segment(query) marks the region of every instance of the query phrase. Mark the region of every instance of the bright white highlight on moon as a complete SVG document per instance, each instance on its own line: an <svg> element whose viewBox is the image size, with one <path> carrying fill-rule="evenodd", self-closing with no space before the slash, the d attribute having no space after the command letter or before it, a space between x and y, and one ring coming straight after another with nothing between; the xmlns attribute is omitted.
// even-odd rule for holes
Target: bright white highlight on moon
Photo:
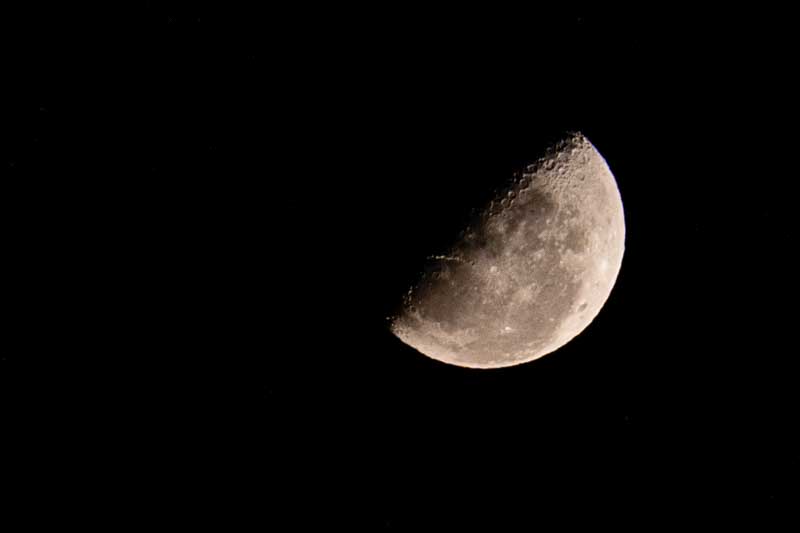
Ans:
<svg viewBox="0 0 800 533"><path fill-rule="evenodd" d="M582 134L573 134L552 148L547 155L531 166L484 210L476 223L466 229L457 244L445 254L431 258L433 263L418 283L408 291L401 310L392 320L391 329L398 338L425 355L446 363L473 368L498 368L524 363L551 353L571 340L586 328L600 311L610 294L620 269L624 251L625 229L623 208L616 182L606 162L592 144Z"/></svg>

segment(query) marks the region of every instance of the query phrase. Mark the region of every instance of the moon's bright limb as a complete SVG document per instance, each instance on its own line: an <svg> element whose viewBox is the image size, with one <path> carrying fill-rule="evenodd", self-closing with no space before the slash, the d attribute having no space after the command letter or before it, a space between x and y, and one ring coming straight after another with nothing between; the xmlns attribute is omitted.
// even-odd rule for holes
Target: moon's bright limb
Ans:
<svg viewBox="0 0 800 533"><path fill-rule="evenodd" d="M616 182L603 157L582 134L573 134L548 151L547 155L531 166L499 197L489 204L474 225L466 229L460 241L444 255L436 256L418 284L409 290L401 310L392 320L391 329L402 341L431 358L455 365L476 368L504 367L531 361L558 349L584 330L599 312L612 290L620 268L624 251L625 229L622 203Z"/></svg>

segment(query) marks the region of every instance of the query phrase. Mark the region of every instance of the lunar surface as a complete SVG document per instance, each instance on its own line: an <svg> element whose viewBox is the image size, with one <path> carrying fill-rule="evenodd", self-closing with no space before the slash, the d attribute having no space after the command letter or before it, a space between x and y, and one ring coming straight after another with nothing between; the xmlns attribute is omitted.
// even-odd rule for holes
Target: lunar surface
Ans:
<svg viewBox="0 0 800 533"><path fill-rule="evenodd" d="M625 229L622 203L615 179L602 156L582 134L572 134L548 150L545 156L529 166L477 216L474 223L464 230L450 250L432 258L419 282L408 291L398 312L391 320L391 330L402 341L427 356L449 364L474 368L496 368L524 363L541 357L561 347L583 331L597 315L611 293L621 266L624 251Z"/></svg>

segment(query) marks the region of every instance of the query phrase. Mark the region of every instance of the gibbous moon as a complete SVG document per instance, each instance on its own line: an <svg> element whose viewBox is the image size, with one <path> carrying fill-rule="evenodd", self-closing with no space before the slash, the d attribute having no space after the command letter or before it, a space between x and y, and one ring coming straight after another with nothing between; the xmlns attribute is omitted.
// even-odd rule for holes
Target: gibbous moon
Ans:
<svg viewBox="0 0 800 533"><path fill-rule="evenodd" d="M584 330L600 311L615 284L624 252L625 228L622 202L616 182L603 157L582 134L572 134L557 144L515 179L512 185L486 207L445 254L433 257L418 283L409 290L398 313L392 318L391 330L402 341L427 356L446 363L470 368L496 368L525 363L557 350Z"/></svg>

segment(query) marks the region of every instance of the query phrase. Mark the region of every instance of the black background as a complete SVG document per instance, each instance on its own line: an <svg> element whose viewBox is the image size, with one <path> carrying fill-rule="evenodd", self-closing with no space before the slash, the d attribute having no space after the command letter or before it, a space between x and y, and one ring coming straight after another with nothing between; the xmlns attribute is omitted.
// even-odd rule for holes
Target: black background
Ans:
<svg viewBox="0 0 800 533"><path fill-rule="evenodd" d="M402 530L470 524L535 526L553 511L566 523L581 519L660 523L699 512L714 520L752 515L773 522L798 505L797 366L792 340L796 303L793 253L796 114L792 23L779 13L574 12L567 15L528 11L489 12L481 9L305 8L164 4L149 2L118 12L41 11L4 17L8 82L15 94L3 103L3 202L8 334L0 368L8 470L22 473L10 490L35 519L148 520L155 516L180 521L349 525ZM440 251L498 187L567 131L583 131L608 161L621 189L627 224L626 256L614 292L598 317L577 339L545 359L510 369L478 371L447 366L421 356L388 333L386 320L429 256Z"/></svg>

